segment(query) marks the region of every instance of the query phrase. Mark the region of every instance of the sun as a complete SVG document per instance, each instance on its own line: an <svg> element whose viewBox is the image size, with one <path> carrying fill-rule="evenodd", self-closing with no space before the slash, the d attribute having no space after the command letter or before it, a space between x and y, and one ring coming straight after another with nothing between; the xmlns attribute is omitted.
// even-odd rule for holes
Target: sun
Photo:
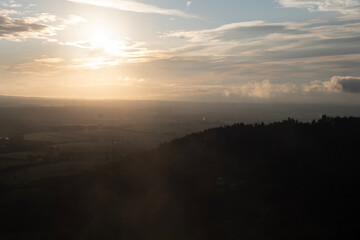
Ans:
<svg viewBox="0 0 360 240"><path fill-rule="evenodd" d="M109 27L105 27L93 26L94 27L87 26L84 30L84 32L82 36L83 40L79 41L83 48L88 48L91 52L91 57L88 57L86 63L82 58L83 64L81 65L87 68L97 69L114 66L126 62L133 62L145 53L146 49L142 47L140 43L132 42L130 38L125 37L121 37L117 34L118 32L108 26Z"/></svg>
<svg viewBox="0 0 360 240"><path fill-rule="evenodd" d="M94 31L91 35L91 40L95 46L103 48L105 48L108 44L110 40L110 39L106 33L102 31Z"/></svg>
<svg viewBox="0 0 360 240"><path fill-rule="evenodd" d="M102 31L94 31L91 35L90 40L91 44L94 49L101 49L107 53L109 55L111 55L122 56L123 54L124 43L121 41L112 39L106 32Z"/></svg>

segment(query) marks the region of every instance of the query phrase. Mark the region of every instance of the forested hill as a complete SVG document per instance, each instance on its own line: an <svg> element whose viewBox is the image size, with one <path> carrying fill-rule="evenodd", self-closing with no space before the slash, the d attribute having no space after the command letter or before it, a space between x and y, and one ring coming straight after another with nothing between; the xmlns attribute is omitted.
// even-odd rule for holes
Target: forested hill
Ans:
<svg viewBox="0 0 360 240"><path fill-rule="evenodd" d="M139 154L130 158L82 175L72 177L56 178L42 182L38 182L36 186L45 189L55 196L56 207L51 214L37 212L37 218L50 215L53 220L45 223L44 238L50 236L54 239L230 239L360 239L360 192L360 159L359 155L360 143L360 118L332 118L324 116L320 120L309 123L301 123L292 119L268 125L261 124L249 125L239 124L211 129L163 144L153 151ZM33 229L40 226L35 224L24 227Z"/></svg>

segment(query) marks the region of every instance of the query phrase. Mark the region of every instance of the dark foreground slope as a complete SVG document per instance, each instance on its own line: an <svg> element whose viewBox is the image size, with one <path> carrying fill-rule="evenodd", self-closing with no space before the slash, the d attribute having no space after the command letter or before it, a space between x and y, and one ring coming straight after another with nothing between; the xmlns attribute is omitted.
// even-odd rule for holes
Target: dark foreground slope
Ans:
<svg viewBox="0 0 360 240"><path fill-rule="evenodd" d="M78 176L48 179L34 184L28 189L28 193L5 190L0 194L12 194L14 200L2 204L2 237L12 239L360 239L360 156L360 118L332 118L324 117L320 120L312 123L300 123L290 119L281 123L249 125L238 124L233 126L212 129L175 140L156 149Z"/></svg>

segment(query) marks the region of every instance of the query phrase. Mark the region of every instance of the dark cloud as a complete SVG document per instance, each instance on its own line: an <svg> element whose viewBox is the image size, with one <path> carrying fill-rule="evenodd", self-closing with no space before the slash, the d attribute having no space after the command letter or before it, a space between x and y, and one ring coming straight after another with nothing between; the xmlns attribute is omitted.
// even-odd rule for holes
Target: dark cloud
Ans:
<svg viewBox="0 0 360 240"><path fill-rule="evenodd" d="M322 89L326 91L333 92L357 93L360 93L360 77L346 76L333 76L330 81L326 82L319 83L318 81L313 82L312 89Z"/></svg>
<svg viewBox="0 0 360 240"><path fill-rule="evenodd" d="M360 93L360 78L346 78L339 80L339 83L342 87L343 91L351 93Z"/></svg>
<svg viewBox="0 0 360 240"><path fill-rule="evenodd" d="M0 16L0 37L8 38L15 37L25 37L29 35L29 33L38 33L43 31L47 29L49 27L46 25L37 23L29 22L24 19L15 19L5 16Z"/></svg>

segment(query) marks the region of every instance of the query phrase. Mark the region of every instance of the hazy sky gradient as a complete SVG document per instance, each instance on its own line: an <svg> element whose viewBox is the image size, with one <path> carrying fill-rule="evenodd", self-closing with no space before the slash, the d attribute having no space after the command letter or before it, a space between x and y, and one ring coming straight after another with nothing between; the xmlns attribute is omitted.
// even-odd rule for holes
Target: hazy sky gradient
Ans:
<svg viewBox="0 0 360 240"><path fill-rule="evenodd" d="M253 1L223 0L116 0L36 0L32 1L18 0L5 0L0 2L0 94L28 96L136 99L186 100L199 101L314 102L358 104L360 100L360 0L261 0Z"/></svg>

